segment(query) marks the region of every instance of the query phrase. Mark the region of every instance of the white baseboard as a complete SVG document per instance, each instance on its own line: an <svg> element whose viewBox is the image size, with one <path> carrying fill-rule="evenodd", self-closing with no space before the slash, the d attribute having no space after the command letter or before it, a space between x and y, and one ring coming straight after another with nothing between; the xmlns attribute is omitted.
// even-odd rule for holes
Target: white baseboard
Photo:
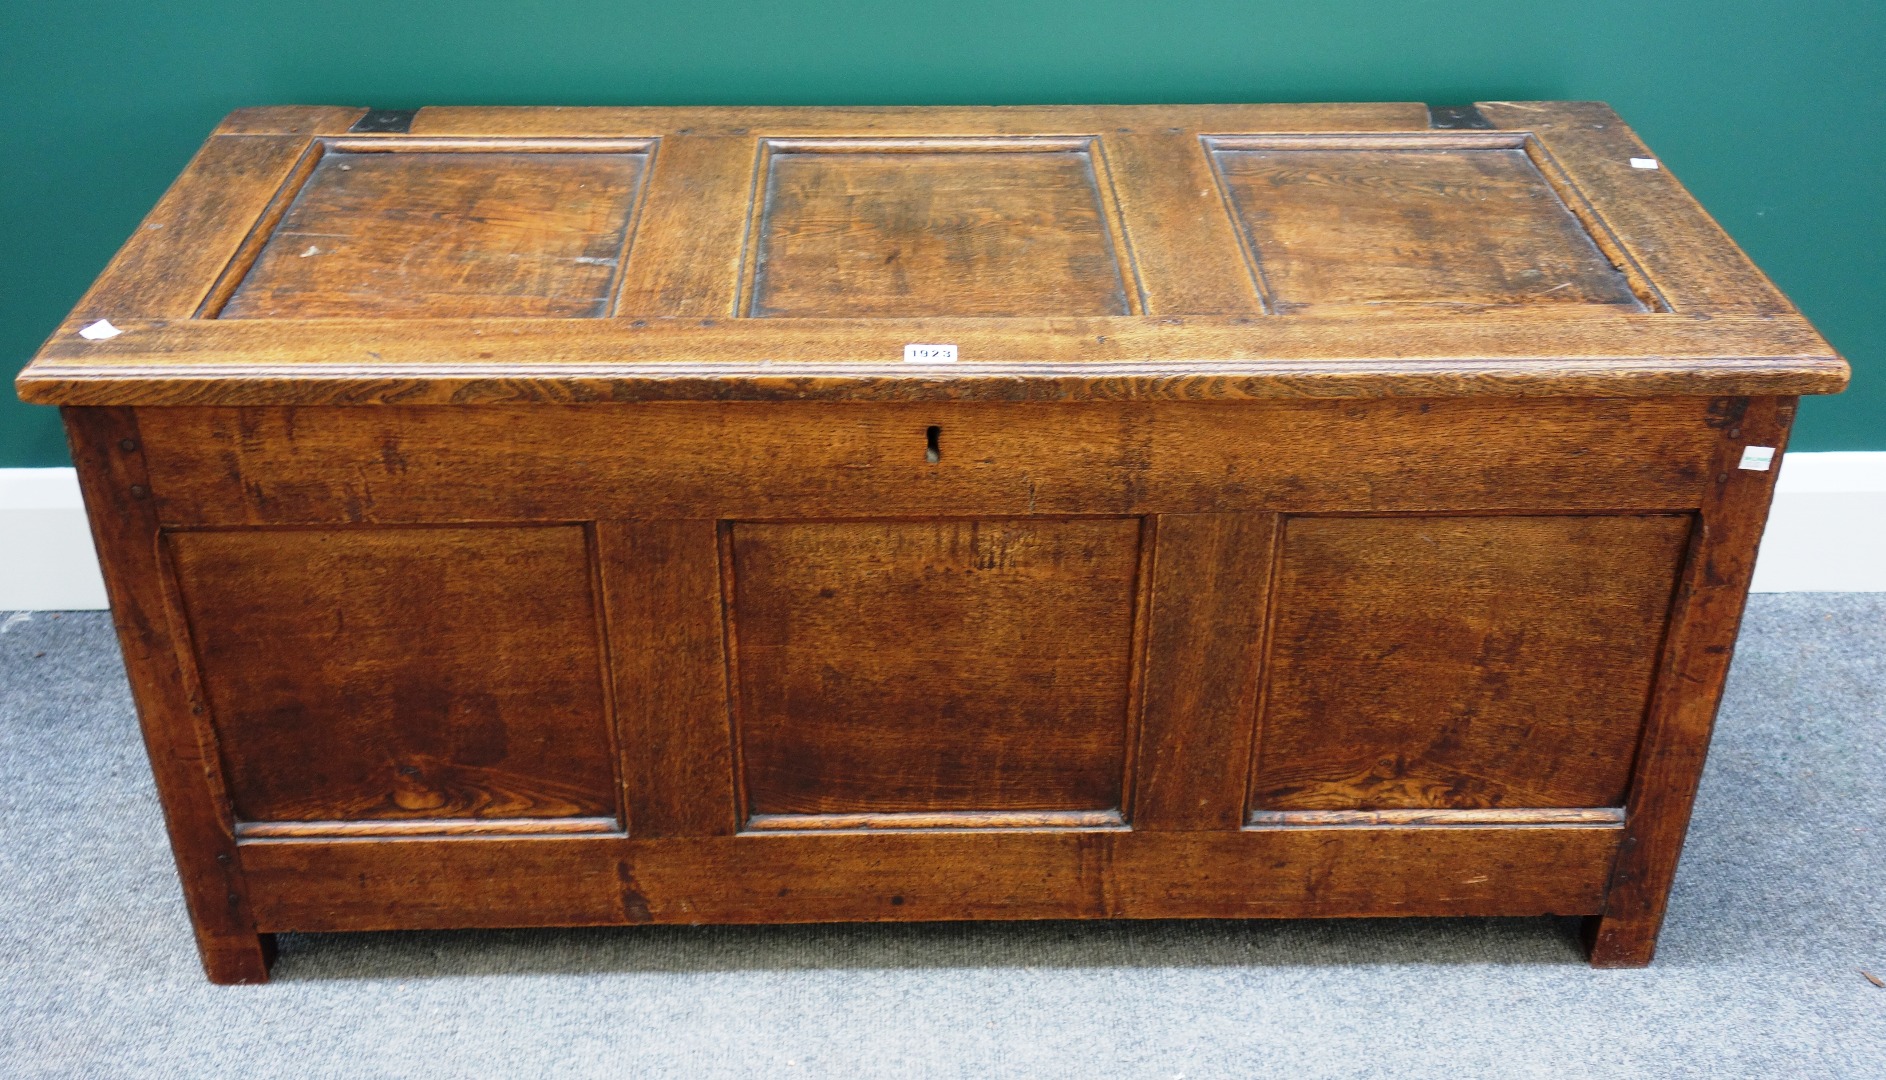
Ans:
<svg viewBox="0 0 1886 1080"><path fill-rule="evenodd" d="M74 468L21 469L0 469L0 610L100 610L108 604L81 498Z"/></svg>
<svg viewBox="0 0 1886 1080"><path fill-rule="evenodd" d="M1886 592L1886 452L1824 452L1785 454L1768 525L1763 538L1752 587L1757 592L1831 591L1842 592Z"/></svg>
<svg viewBox="0 0 1886 1080"><path fill-rule="evenodd" d="M1833 452L1787 454L1752 586L1758 592L1823 591L1886 592L1886 452ZM0 469L0 611L103 609L107 602L73 469Z"/></svg>

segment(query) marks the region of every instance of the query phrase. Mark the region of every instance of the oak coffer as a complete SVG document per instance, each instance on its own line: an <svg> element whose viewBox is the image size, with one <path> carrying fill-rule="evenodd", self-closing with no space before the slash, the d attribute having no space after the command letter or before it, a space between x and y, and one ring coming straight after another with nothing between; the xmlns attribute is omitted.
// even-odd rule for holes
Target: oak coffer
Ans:
<svg viewBox="0 0 1886 1080"><path fill-rule="evenodd" d="M1646 964L1664 911L1796 396L1840 390L1847 366L1605 105L1501 102L1432 110L1416 104L881 109L697 108L259 108L230 115L18 380L26 400L62 405L195 933L212 980L260 981L277 931L786 921L1443 915L1587 915L1593 964Z"/></svg>

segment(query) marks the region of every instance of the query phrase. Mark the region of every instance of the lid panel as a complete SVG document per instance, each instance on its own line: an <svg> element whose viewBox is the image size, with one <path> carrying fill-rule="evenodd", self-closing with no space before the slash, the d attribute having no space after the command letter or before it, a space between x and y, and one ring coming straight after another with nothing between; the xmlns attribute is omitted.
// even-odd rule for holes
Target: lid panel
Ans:
<svg viewBox="0 0 1886 1080"><path fill-rule="evenodd" d="M854 109L420 109L405 132L353 131L363 109L281 108L242 111L218 130L16 382L22 399L68 406L687 401L1167 400L1349 397L1759 395L1838 392L1849 368L1746 257L1615 114L1597 102L1478 103L1486 128L1434 126L1425 106L1403 104Z"/></svg>
<svg viewBox="0 0 1886 1080"><path fill-rule="evenodd" d="M1598 304L1645 310L1625 277L1606 256L1523 149L1297 148L1216 145L1212 153L1232 213L1245 235L1260 287L1274 313L1399 305L1523 306L1549 304Z"/></svg>
<svg viewBox="0 0 1886 1080"><path fill-rule="evenodd" d="M330 149L323 155L220 311L219 318L309 317L599 317L607 314L646 160L644 152L358 152Z"/></svg>
<svg viewBox="0 0 1886 1080"><path fill-rule="evenodd" d="M1069 146L1034 140L989 141L948 149L924 149L925 144L872 143L774 147L768 157L745 315L817 317L1124 315L1132 313L1091 150L1084 140Z"/></svg>

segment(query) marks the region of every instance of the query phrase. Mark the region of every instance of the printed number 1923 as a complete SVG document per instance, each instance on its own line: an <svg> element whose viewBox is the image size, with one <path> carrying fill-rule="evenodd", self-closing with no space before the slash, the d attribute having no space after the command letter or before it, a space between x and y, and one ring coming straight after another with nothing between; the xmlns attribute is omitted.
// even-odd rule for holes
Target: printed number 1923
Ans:
<svg viewBox="0 0 1886 1080"><path fill-rule="evenodd" d="M955 344L906 344L904 348L904 361L916 363L953 363L958 361L958 350Z"/></svg>

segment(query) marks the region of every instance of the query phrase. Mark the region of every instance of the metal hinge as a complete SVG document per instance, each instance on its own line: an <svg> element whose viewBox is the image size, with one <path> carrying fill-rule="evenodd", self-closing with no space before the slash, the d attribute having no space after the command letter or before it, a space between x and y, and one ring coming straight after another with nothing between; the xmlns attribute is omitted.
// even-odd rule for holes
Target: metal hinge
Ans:
<svg viewBox="0 0 1886 1080"><path fill-rule="evenodd" d="M1429 126L1433 129L1490 129L1494 127L1472 103L1463 105L1429 106Z"/></svg>
<svg viewBox="0 0 1886 1080"><path fill-rule="evenodd" d="M371 109L349 128L349 133L408 133L417 110L413 109L395 110Z"/></svg>

